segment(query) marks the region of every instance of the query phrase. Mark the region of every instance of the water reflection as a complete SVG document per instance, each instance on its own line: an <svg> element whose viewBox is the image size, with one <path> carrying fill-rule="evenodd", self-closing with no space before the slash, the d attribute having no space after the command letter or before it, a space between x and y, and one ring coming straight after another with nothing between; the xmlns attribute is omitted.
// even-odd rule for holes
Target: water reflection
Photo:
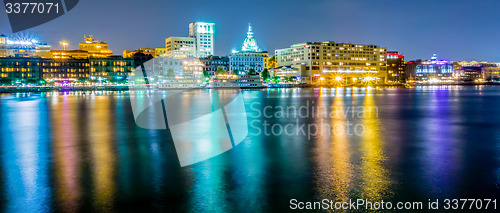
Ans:
<svg viewBox="0 0 500 213"><path fill-rule="evenodd" d="M332 199L338 201L346 201L350 198L351 182L353 174L353 166L350 160L351 156L349 145L349 139L347 126L348 122L353 122L348 120L345 111L347 108L344 104L345 95L351 94L344 94L345 90L337 89L330 92L333 97L333 103L323 103L326 101L320 96L318 99L318 105L326 104L328 111L320 113L328 115L325 119L329 125L321 125L320 131L324 137L320 138L317 142L317 147L318 151L317 156L317 161L319 169L317 176L318 178L318 190L322 198Z"/></svg>
<svg viewBox="0 0 500 213"><path fill-rule="evenodd" d="M50 210L52 189L50 182L50 139L47 130L48 119L46 102L39 100L33 100L29 98L23 98L16 100L10 100L2 101L2 117L1 124L1 147L2 151L1 162L4 178L0 183L5 184L4 191L7 200L5 205L0 205L7 212L47 212Z"/></svg>
<svg viewBox="0 0 500 213"><path fill-rule="evenodd" d="M102 211L108 211L112 208L115 192L115 183L114 178L115 164L114 145L109 132L113 130L112 121L112 113L109 106L110 99L105 96L92 96L93 100L88 102L89 115L88 126L90 131L89 140L93 173L93 187L92 191L93 195L93 201L94 209Z"/></svg>
<svg viewBox="0 0 500 213"><path fill-rule="evenodd" d="M53 142L52 152L54 156L54 171L56 190L55 197L62 211L67 212L77 211L81 195L81 187L79 183L81 177L80 166L81 156L78 150L79 145L76 137L74 136L78 135L77 118L76 118L78 114L74 102L70 102L68 96L62 96L60 102L58 97L54 97L53 101L51 105L52 110L51 117L53 129L52 130L52 144Z"/></svg>
<svg viewBox="0 0 500 213"><path fill-rule="evenodd" d="M384 153L384 144L380 129L381 125L378 118L378 106L375 104L373 90L367 89L364 97L362 125L363 125L365 131L362 135L362 140L360 150L362 155L361 164L361 177L362 181L361 185L362 189L362 197L374 201L378 201L388 197L390 183L391 185L389 170L385 167L384 162L387 160Z"/></svg>
<svg viewBox="0 0 500 213"><path fill-rule="evenodd" d="M500 88L485 88L478 92L473 88L460 92L443 89L435 90L403 90L396 93L389 91L337 88L333 89L281 89L244 91L245 101L262 103L261 108L265 106L301 106L314 100L314 105L334 108L319 108L318 115L323 115L327 112L342 113L349 107L364 107L364 117L340 116L300 119L300 124L329 124L330 128L319 125L318 135L308 140L307 136L282 134L266 136L262 134L248 138L236 147L214 158L186 167L180 167L175 148L166 131L142 129L135 124L127 95L114 93L49 93L37 96L23 95L0 96L0 212L148 211L228 211L283 212L289 210L289 199L294 198L311 201L324 198L344 201L350 198L364 198L376 201L381 199L394 201L423 200L442 197L477 196L487 198L499 197L498 187L500 161L498 157L500 120L497 106L500 102ZM340 130L349 122L363 125L366 131L361 135L350 135ZM250 119L283 124L296 123L294 118L268 118L259 117ZM187 103L183 109L196 111L192 103ZM389 120L391 125L405 128L386 128ZM256 115L251 109L248 116Z"/></svg>

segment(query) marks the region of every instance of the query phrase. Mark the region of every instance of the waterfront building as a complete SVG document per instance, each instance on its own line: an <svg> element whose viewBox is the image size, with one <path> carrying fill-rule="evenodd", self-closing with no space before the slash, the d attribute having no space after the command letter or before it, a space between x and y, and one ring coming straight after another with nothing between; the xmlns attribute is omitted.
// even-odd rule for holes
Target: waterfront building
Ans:
<svg viewBox="0 0 500 213"><path fill-rule="evenodd" d="M375 45L367 45L347 43L336 43L332 41L324 42L310 42L295 44L288 48L278 49L275 52L277 67L289 66L299 69L306 69L300 71L301 75L308 83L319 84L336 79L343 82L352 83L360 80L365 81L369 81L376 80L382 82L386 81L387 70L386 53L386 49Z"/></svg>
<svg viewBox="0 0 500 213"><path fill-rule="evenodd" d="M165 40L165 52L164 56L170 58L177 58L198 57L197 54L196 38L192 37L170 37Z"/></svg>
<svg viewBox="0 0 500 213"><path fill-rule="evenodd" d="M41 78L42 60L41 58L27 57L23 57L17 56L19 57L0 57L0 78L19 79L37 79Z"/></svg>
<svg viewBox="0 0 500 213"><path fill-rule="evenodd" d="M252 68L258 73L262 72L267 66L269 55L267 51L262 51L259 47L253 35L253 31L251 26L249 25L247 36L244 41L242 47L241 51L233 51L229 57L230 63L230 68L231 72L237 70L239 75L243 75L248 73Z"/></svg>
<svg viewBox="0 0 500 213"><path fill-rule="evenodd" d="M215 23L198 22L194 22L189 24L189 37L190 37L195 39L195 57L200 58L207 57L214 54L214 29Z"/></svg>
<svg viewBox="0 0 500 213"><path fill-rule="evenodd" d="M113 81L125 79L132 71L134 68L134 59L130 58L124 58L120 56L110 56L112 57L100 58L89 58L90 68L90 77L93 78L101 78L101 79L105 78Z"/></svg>
<svg viewBox="0 0 500 213"><path fill-rule="evenodd" d="M106 43L94 40L93 36L91 35L89 36L84 36L84 42L80 42L79 44L79 48L78 49L82 51L86 51L89 53L89 57L98 57L100 58L112 56L112 51L108 49L108 44Z"/></svg>
<svg viewBox="0 0 500 213"><path fill-rule="evenodd" d="M219 69L223 69L227 71L231 70L230 69L229 65L230 63L229 57L209 56L210 57L202 58L200 60L203 64L203 70L208 72L210 76L211 75L215 75L215 72Z"/></svg>
<svg viewBox="0 0 500 213"><path fill-rule="evenodd" d="M453 74L456 80L463 82L467 82L480 81L484 80L484 71L482 66L463 66L454 71Z"/></svg>
<svg viewBox="0 0 500 213"><path fill-rule="evenodd" d="M61 81L75 81L81 78L87 78L91 76L89 71L90 65L88 59L82 59L68 58L66 59L42 59L41 63L42 69L42 73L41 74L42 78L48 82Z"/></svg>
<svg viewBox="0 0 500 213"><path fill-rule="evenodd" d="M297 66L282 66L273 70L274 74L274 76L279 77L279 78L288 80L293 79L300 81L302 80L302 71L305 70L305 65L301 65Z"/></svg>
<svg viewBox="0 0 500 213"><path fill-rule="evenodd" d="M388 51L386 56L387 62L387 80L393 82L403 82L404 78L404 65L405 67L404 55L399 53L400 52L392 51Z"/></svg>
<svg viewBox="0 0 500 213"><path fill-rule="evenodd" d="M405 67L405 74L410 81L415 81L423 83L429 82L431 83L435 82L448 81L454 81L453 74L453 63L449 61L443 60L438 60L435 53L430 60L417 60L409 61Z"/></svg>
<svg viewBox="0 0 500 213"><path fill-rule="evenodd" d="M29 38L10 38L2 33L0 36L0 57L10 57L8 56L15 57L50 57L50 45L40 42L35 39Z"/></svg>

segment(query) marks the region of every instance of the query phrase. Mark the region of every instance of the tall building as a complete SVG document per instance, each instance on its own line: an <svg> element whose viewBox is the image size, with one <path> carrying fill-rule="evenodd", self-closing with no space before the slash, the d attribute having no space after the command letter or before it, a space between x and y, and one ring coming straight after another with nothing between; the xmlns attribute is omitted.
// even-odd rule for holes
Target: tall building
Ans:
<svg viewBox="0 0 500 213"><path fill-rule="evenodd" d="M170 37L165 40L165 56L169 58L180 58L193 57L197 57L196 52L196 39L192 37Z"/></svg>
<svg viewBox="0 0 500 213"><path fill-rule="evenodd" d="M195 57L202 58L207 57L214 54L214 28L215 24L213 23L198 22L194 22L189 24L189 37L194 38L195 40L195 46L196 48L195 53Z"/></svg>
<svg viewBox="0 0 500 213"><path fill-rule="evenodd" d="M308 78L307 81L314 84L319 84L324 81L335 80L341 80L344 82L355 82L361 80L372 80L385 81L387 72L386 49L375 45L367 45L347 43L336 43L332 41L324 42L310 42L295 44L288 48L275 50L275 54L277 62L277 67L287 66L298 69L305 69L300 71L303 77Z"/></svg>
<svg viewBox="0 0 500 213"><path fill-rule="evenodd" d="M229 57L230 67L231 73L237 70L240 75L246 74L252 69L259 73L263 71L267 67L267 63L269 56L268 51L263 51L259 48L255 39L253 35L252 27L249 25L247 36L244 41L242 46L242 50L238 52L239 51L234 51Z"/></svg>
<svg viewBox="0 0 500 213"><path fill-rule="evenodd" d="M108 57L113 55L112 51L108 49L108 44L106 43L94 40L92 35L88 36L84 36L84 42L80 42L79 45L79 50L86 51L89 53L89 57Z"/></svg>
<svg viewBox="0 0 500 213"><path fill-rule="evenodd" d="M405 64L404 59L404 55L399 53L399 52L394 51L391 51L387 52L387 75L388 81L397 82L403 82L404 78L404 68Z"/></svg>

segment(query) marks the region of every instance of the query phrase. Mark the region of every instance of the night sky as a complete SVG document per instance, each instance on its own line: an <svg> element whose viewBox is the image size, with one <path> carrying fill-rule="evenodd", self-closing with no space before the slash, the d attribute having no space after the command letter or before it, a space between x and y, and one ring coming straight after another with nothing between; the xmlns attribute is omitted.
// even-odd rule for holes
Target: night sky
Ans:
<svg viewBox="0 0 500 213"><path fill-rule="evenodd" d="M164 47L164 39L170 36L188 36L188 23L195 21L216 22L215 47L215 55L228 55L232 49L240 49L250 21L254 30L256 40L262 49L274 54L275 49L288 47L292 44L307 41L323 41L348 42L364 44L374 44L404 53L407 59L428 59L434 53L438 54L439 58L457 61L474 60L500 62L500 1L496 0L326 0L249 0L245 1L235 0L110 0L80 0L79 4L67 14L43 25L21 32L27 34L36 34L42 42L52 43L53 48L59 48L59 41L65 39L69 41L72 49L77 49L77 43L83 41L83 35L92 34L97 39L108 43L114 54L120 55L124 49L133 50L143 47ZM0 33L10 34L11 30L6 13L0 11ZM3 4L0 10L5 11Z"/></svg>

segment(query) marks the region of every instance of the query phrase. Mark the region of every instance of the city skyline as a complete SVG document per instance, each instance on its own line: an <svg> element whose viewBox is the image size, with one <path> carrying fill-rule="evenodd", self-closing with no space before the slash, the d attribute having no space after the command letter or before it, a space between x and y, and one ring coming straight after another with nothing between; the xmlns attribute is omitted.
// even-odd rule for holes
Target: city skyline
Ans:
<svg viewBox="0 0 500 213"><path fill-rule="evenodd" d="M489 27L497 18L493 10L499 3L495 1L469 2L458 2L450 5L450 1L441 2L421 1L420 4L415 4L386 0L377 2L359 1L355 2L333 1L317 1L304 6L296 2L285 4L281 1L266 3L258 1L245 7L235 8L228 2L223 1L219 4L207 5L195 1L192 8L185 7L186 2L176 2L169 5L162 3L144 5L134 1L126 1L119 5L115 5L111 2L104 2L97 7L91 2L81 2L75 10L49 23L21 32L25 34L36 34L42 41L52 44L55 50L61 40L70 40L69 49L75 49L82 36L92 34L101 41L109 43L114 53L146 47L164 47L164 39L171 36L183 36L187 34L186 24L196 21L215 22L215 55L229 55L231 51L240 47L250 22L254 28L255 37L262 49L273 54L275 49L286 48L295 43L328 41L373 44L401 52L409 59L426 59L436 52L441 58L456 61L500 61L500 54L496 50L498 43L491 34L496 34L499 30ZM0 33L11 34L6 14L1 12L0 25ZM122 11L129 11L133 8L144 8L135 12L110 14L109 10L116 6ZM147 19L150 12L162 18ZM188 8L177 12L175 7ZM92 16L88 16L87 11L93 11ZM349 8L339 11L335 8ZM467 19L462 15L468 13ZM425 25L426 31L421 30Z"/></svg>

